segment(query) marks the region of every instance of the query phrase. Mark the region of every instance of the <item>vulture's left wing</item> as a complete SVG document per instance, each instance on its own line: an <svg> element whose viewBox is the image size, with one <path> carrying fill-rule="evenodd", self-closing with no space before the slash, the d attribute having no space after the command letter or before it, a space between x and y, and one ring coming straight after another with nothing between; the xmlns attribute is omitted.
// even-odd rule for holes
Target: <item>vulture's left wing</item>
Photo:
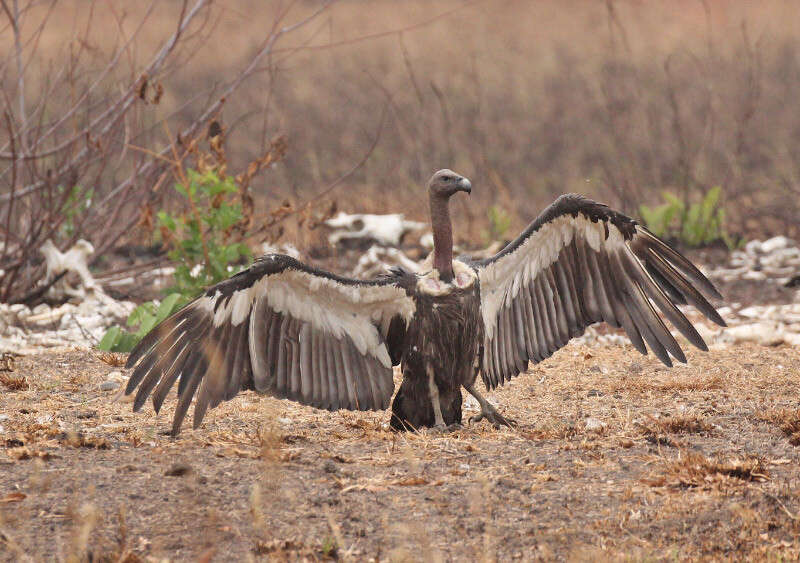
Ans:
<svg viewBox="0 0 800 563"><path fill-rule="evenodd" d="M366 281L343 278L310 267L284 255L264 255L249 268L214 287L157 326L131 351L126 367L136 366L125 390L129 395L138 387L133 410L139 410L151 393L155 411L159 410L169 390L178 379L178 403L171 432L176 436L195 393L194 428L200 424L208 407L232 398L242 389L249 389L321 408L363 410L386 408L393 392L392 363L399 355L397 345L416 306L405 290L416 278L398 271L380 280Z"/></svg>
<svg viewBox="0 0 800 563"><path fill-rule="evenodd" d="M672 366L670 355L682 362L687 359L652 304L695 346L707 351L706 343L676 305L690 303L715 323L724 326L724 322L707 298L722 299L712 283L689 261L632 219L579 195L567 193L552 204L515 240L493 257L474 264L480 279L482 314L486 329L481 373L487 388L491 389L527 369L528 361L538 362L548 357L591 324L602 321L624 329L634 346L643 354L647 353L645 342L661 361Z"/></svg>

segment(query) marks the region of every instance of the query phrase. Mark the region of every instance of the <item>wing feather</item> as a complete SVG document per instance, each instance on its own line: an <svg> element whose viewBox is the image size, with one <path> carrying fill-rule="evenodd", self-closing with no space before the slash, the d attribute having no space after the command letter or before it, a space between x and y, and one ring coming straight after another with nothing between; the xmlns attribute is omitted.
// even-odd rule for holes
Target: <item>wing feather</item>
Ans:
<svg viewBox="0 0 800 563"><path fill-rule="evenodd" d="M623 329L636 349L645 354L650 350L665 364L671 366L673 358L685 363L685 354L660 315L664 316L692 345L707 351L706 343L677 305L691 304L710 320L724 326L724 322L708 299L722 299L713 284L686 258L628 217L581 196L569 194L560 198L540 215L520 236L494 257L472 264L479 276L481 291L481 309L485 330L481 365L485 384L491 388L526 370L528 361L542 361L594 323L603 322Z"/></svg>
<svg viewBox="0 0 800 563"><path fill-rule="evenodd" d="M150 395L157 413L177 380L178 399L171 430L176 435L194 399L193 426L199 427L208 409L234 397L240 390L249 389L321 408L385 409L394 390L391 365L400 358L407 324L415 313L414 299L408 295L416 278L400 270L379 280L366 281L344 278L311 268L287 256L267 255L246 270L222 282L160 324L140 342L128 358L127 367L134 368L125 393L135 393L134 408L138 411Z"/></svg>

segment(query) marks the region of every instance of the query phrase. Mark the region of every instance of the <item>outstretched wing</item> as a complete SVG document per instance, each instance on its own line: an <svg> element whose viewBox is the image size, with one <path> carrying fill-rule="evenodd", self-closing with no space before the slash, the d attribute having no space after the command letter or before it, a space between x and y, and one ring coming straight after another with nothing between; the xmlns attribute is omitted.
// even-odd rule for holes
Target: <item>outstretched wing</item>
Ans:
<svg viewBox="0 0 800 563"><path fill-rule="evenodd" d="M327 409L369 410L386 408L393 392L392 359L400 356L387 342L398 340L416 308L405 289L415 278L399 272L376 281L350 280L311 268L286 255L270 255L260 258L250 268L217 285L157 326L137 345L128 358L127 367L136 366L125 390L128 395L138 387L133 410L140 409L150 394L157 413L171 387L178 380L178 403L173 422L172 435L177 435L190 404L195 394L194 428L200 424L207 409L233 397L243 388Z"/></svg>
<svg viewBox="0 0 800 563"><path fill-rule="evenodd" d="M706 343L676 305L690 303L711 320L724 327L724 322L706 297L721 298L711 282L689 261L632 219L579 195L568 194L558 198L515 240L493 257L474 264L480 279L482 316L486 327L482 365L482 375L487 388L493 388L527 369L528 361L538 362L548 357L591 324L601 321L623 328L635 347L643 354L647 354L645 342L661 361L672 366L670 355L683 363L686 357L652 304L696 347L707 351Z"/></svg>

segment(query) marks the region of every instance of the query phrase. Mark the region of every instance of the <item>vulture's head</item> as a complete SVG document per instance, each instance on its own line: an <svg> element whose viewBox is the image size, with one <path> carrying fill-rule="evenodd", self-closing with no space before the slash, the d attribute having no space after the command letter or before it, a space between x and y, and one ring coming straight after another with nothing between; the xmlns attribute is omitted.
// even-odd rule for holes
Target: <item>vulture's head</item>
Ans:
<svg viewBox="0 0 800 563"><path fill-rule="evenodd" d="M431 178L428 184L429 192L431 196L436 196L448 198L457 192L462 191L467 193L471 193L471 182L466 178L448 169L443 169L436 172Z"/></svg>

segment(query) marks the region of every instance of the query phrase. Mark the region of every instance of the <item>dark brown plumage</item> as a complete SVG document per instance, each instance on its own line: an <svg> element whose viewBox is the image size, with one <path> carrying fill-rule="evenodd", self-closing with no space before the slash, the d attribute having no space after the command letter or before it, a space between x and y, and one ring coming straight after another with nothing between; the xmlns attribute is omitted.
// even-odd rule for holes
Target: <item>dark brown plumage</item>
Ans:
<svg viewBox="0 0 800 563"><path fill-rule="evenodd" d="M529 362L541 362L591 324L602 321L624 329L637 349L646 354L649 348L664 364L686 360L682 350L658 314L656 308L694 345L705 350L705 343L676 305L689 303L714 322L725 325L708 299L721 298L715 288L691 263L631 219L603 205L573 194L562 196L501 252L486 261L453 260L449 197L460 191L471 192L469 181L449 170L440 170L428 182L434 247L430 262L420 275L396 270L376 280L353 280L318 270L283 255L265 255L246 270L217 285L155 328L132 352L126 364L134 369L125 392L136 392L134 411L141 408L149 395L157 412L177 380L178 403L171 432L177 435L194 397L194 426L198 427L207 411L245 388L321 408L363 410L388 408L393 392L392 365L402 365L403 381L392 405L391 427L398 429L441 428L462 422L462 386L479 401L482 417L496 424L509 424L474 388L479 372L488 390L527 370Z"/></svg>

